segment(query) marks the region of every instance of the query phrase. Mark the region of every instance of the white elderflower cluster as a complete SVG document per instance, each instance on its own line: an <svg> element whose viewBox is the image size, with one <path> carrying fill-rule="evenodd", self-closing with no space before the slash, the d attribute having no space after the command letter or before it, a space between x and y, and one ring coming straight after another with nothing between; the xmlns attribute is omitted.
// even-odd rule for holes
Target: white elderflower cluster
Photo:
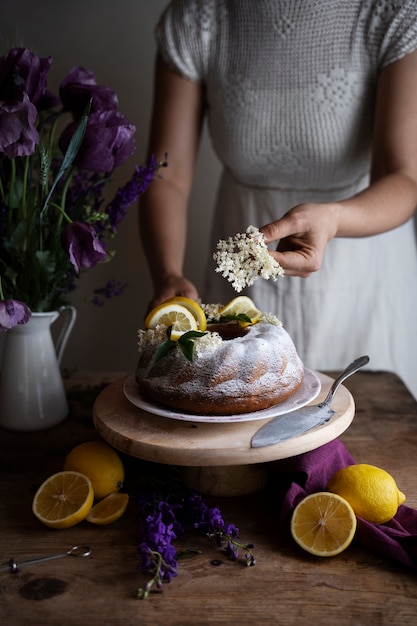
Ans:
<svg viewBox="0 0 417 626"><path fill-rule="evenodd" d="M208 332L201 337L195 340L195 350L197 356L203 353L208 352L213 352L224 342L220 335L216 332Z"/></svg>
<svg viewBox="0 0 417 626"><path fill-rule="evenodd" d="M275 326L282 327L282 323L276 316L271 313L263 313L260 321L263 322L270 324Z"/></svg>
<svg viewBox="0 0 417 626"><path fill-rule="evenodd" d="M270 255L262 234L255 226L249 226L245 233L239 233L225 240L220 240L217 245L217 252L212 255L217 264L216 272L220 272L231 284L238 293L247 286L251 286L258 277L276 280L280 276L284 276L284 270L274 258Z"/></svg>
<svg viewBox="0 0 417 626"><path fill-rule="evenodd" d="M201 307L202 307L207 319L208 320L213 322L215 321L219 321L220 317L220 310L224 305L220 303L210 304L205 304L200 302Z"/></svg>
<svg viewBox="0 0 417 626"><path fill-rule="evenodd" d="M167 340L167 336L166 331L167 329L165 325L161 324L156 326L156 328L152 330L150 329L138 329L138 348L140 352L148 345L157 345Z"/></svg>

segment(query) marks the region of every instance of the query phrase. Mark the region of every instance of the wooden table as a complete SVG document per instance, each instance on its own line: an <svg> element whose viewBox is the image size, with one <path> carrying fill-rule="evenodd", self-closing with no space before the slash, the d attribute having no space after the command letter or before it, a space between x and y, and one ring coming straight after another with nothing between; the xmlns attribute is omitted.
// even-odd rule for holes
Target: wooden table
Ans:
<svg viewBox="0 0 417 626"><path fill-rule="evenodd" d="M176 579L145 600L136 600L135 591L146 579L137 571L140 536L135 488L137 473L143 470L143 462L129 456L123 456L127 477L125 487L131 498L126 514L112 526L98 527L84 522L70 529L59 531L42 526L31 512L32 497L39 484L52 473L61 470L66 453L78 443L98 438L91 416L94 389L70 394L72 414L64 423L52 429L35 433L0 432L1 493L0 506L0 562L59 553L78 543L92 547L92 555L82 559L66 558L22 568L19 573L0 572L0 615L2 623L17 626L29 623L46 625L154 625L158 626L228 624L304 625L311 622L322 626L347 625L415 625L417 621L417 573L373 554L354 544L337 557L321 559L310 556L277 531L277 505L272 484L256 494L210 500L211 505L219 504L226 521L239 526L241 540L255 544L257 566L248 568L239 562L228 561L208 539L189 535L175 544L178 550L197 547L203 552L180 562ZM355 399L356 415L349 429L340 437L357 461L377 465L392 473L407 496L408 505L417 508L416 470L417 448L417 404L394 374L360 372L344 383ZM214 560L222 560L221 566L212 565Z"/></svg>

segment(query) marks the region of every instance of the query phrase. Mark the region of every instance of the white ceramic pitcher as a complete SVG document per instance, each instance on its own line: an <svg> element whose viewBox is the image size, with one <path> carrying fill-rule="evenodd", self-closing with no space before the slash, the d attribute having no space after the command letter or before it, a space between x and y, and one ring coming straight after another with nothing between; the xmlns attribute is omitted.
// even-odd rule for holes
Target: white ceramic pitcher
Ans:
<svg viewBox="0 0 417 626"><path fill-rule="evenodd" d="M6 332L4 338L3 363L0 375L0 427L16 431L36 431L51 427L63 421L68 415L69 409L59 365L68 339L76 319L76 309L70 305L56 311L41 313L34 313L26 324L18 325ZM55 345L51 333L51 326L62 314L63 326Z"/></svg>

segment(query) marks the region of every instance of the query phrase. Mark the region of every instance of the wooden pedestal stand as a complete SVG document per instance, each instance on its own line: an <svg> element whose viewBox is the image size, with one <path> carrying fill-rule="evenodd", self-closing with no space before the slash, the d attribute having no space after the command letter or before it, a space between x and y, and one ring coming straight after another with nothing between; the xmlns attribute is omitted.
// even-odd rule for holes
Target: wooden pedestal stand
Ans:
<svg viewBox="0 0 417 626"><path fill-rule="evenodd" d="M331 405L335 413L328 423L290 440L262 448L251 448L251 439L255 433L268 419L234 423L205 423L177 420L155 415L133 405L124 395L125 377L109 385L96 400L93 411L94 424L101 436L111 445L122 452L144 460L158 463L181 466L185 485L208 495L219 496L242 495L254 492L262 488L267 480L266 463L294 456L314 449L336 438L347 429L353 420L355 409L353 398L348 389L341 384ZM325 398L334 379L318 372L322 389L312 404L317 404Z"/></svg>

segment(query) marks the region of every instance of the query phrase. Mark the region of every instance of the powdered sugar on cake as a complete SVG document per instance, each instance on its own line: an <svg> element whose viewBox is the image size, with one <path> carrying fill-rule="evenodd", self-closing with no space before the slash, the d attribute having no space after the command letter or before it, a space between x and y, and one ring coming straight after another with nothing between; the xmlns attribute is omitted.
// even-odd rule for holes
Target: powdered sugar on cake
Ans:
<svg viewBox="0 0 417 626"><path fill-rule="evenodd" d="M155 356L157 345L168 338L157 328L151 336L149 331L139 331L139 357L135 374L139 389L144 395L160 404L191 413L232 415L260 410L281 402L296 392L303 380L304 369L291 339L275 316L265 314L259 322L241 330L242 334L226 340L209 324L207 333L195 340L195 352L192 362L186 359L179 349L172 350L156 363ZM216 305L210 305L214 314Z"/></svg>

